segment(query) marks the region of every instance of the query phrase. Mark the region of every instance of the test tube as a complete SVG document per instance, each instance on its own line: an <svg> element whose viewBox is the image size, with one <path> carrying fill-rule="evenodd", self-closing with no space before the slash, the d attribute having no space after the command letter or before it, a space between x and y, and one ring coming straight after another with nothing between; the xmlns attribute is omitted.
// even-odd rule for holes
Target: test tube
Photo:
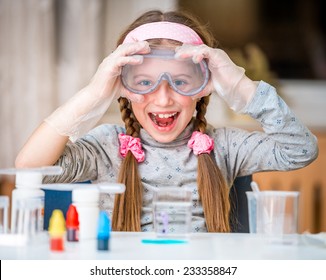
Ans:
<svg viewBox="0 0 326 280"><path fill-rule="evenodd" d="M9 201L9 197L7 196L0 196L0 234L4 234L8 233L8 215Z"/></svg>
<svg viewBox="0 0 326 280"><path fill-rule="evenodd" d="M37 234L43 230L43 203L42 199L38 198L30 198L28 199L22 199L15 201L15 210L16 212L14 216L16 218L12 222L13 234L22 234L30 237Z"/></svg>

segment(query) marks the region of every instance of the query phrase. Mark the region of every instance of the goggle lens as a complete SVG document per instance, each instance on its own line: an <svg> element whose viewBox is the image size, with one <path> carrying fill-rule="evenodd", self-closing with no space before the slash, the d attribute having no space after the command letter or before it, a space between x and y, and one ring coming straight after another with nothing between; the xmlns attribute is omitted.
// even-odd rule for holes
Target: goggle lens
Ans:
<svg viewBox="0 0 326 280"><path fill-rule="evenodd" d="M172 89L178 93L183 95L190 96L197 94L203 90L207 84L209 79L209 71L206 63L204 60L197 64L190 59L184 60L176 60L174 57L174 51L166 50L154 50L149 54L143 55L143 64L133 65L128 64L122 67L121 77L123 85L131 92L139 94L147 94L155 91L162 81L167 81Z"/></svg>

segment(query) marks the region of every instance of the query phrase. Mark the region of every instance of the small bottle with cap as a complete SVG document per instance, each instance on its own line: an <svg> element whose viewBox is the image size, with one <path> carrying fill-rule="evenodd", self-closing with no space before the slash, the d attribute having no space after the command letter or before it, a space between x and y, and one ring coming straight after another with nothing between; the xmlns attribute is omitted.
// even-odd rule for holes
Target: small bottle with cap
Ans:
<svg viewBox="0 0 326 280"><path fill-rule="evenodd" d="M72 204L70 204L68 210L66 214L66 219L67 237L67 241L74 242L78 241L79 239L79 220L78 213L76 207Z"/></svg>
<svg viewBox="0 0 326 280"><path fill-rule="evenodd" d="M50 250L53 251L64 251L64 245L65 225L65 221L64 216L62 211L58 209L54 209L52 213L49 223L49 230L48 230L50 238Z"/></svg>
<svg viewBox="0 0 326 280"><path fill-rule="evenodd" d="M100 211L98 222L97 239L97 249L101 251L108 251L109 249L109 243L111 227L109 218L107 212L102 210L103 211Z"/></svg>

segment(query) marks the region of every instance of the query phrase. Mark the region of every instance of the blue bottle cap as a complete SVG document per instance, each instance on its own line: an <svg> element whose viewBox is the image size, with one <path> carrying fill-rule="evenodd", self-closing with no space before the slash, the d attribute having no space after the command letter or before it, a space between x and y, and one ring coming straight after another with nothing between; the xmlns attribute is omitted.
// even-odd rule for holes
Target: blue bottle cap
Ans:
<svg viewBox="0 0 326 280"><path fill-rule="evenodd" d="M97 239L109 239L111 228L110 221L108 215L105 211L100 211L98 221Z"/></svg>

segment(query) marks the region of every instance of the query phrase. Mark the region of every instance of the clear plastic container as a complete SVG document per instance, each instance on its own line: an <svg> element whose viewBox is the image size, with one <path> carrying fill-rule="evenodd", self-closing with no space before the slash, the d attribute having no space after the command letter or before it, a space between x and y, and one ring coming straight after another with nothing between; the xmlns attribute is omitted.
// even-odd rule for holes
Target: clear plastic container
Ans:
<svg viewBox="0 0 326 280"><path fill-rule="evenodd" d="M183 188L171 187L159 189L154 193L153 202L153 208L154 230L157 237L166 238L174 237L179 238L187 238L190 232L191 220L192 194L189 190Z"/></svg>

